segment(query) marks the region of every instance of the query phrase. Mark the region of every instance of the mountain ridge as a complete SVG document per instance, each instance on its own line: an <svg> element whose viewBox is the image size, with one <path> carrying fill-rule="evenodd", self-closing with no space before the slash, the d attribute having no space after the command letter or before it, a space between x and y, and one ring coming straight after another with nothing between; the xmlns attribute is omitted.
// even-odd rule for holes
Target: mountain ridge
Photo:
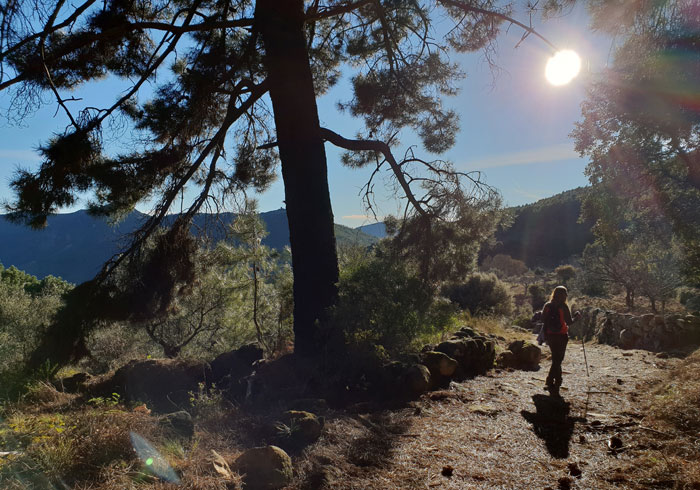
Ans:
<svg viewBox="0 0 700 490"><path fill-rule="evenodd" d="M122 249L126 239L149 216L135 210L113 227L104 219L90 215L85 209L74 212L49 216L46 229L37 230L9 221L6 215L0 215L0 262L6 267L14 266L40 279L49 275L60 277L68 282L79 283L91 279L97 273L104 262ZM261 243L279 251L289 244L289 233L285 209L281 209L260 213L260 217L265 223L268 233ZM207 236L215 241L223 239L226 235L226 228L237 215L229 212L216 215L198 214L193 219L193 232L207 229ZM366 246L376 242L377 238L345 226L335 224L338 243L354 243ZM172 215L165 222L173 220L176 215Z"/></svg>

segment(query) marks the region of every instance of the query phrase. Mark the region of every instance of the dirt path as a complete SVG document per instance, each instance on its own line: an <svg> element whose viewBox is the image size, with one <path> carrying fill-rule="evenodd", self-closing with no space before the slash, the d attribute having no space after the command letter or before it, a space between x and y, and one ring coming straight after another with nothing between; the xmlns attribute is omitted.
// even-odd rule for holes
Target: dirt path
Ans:
<svg viewBox="0 0 700 490"><path fill-rule="evenodd" d="M642 351L624 351L604 345L586 344L590 378L586 374L581 343L570 342L564 363L564 386L559 399L542 390L550 359L543 360L540 371L502 371L451 385L450 389L431 393L406 409L330 419L325 437L302 458L295 488L374 489L561 489L569 488L588 489L627 488L617 473L624 472L626 453L624 447L631 442L634 431L644 431L644 415L636 402L645 380L654 377L678 361L658 359L654 354ZM608 449L608 439L618 436L624 449L618 454Z"/></svg>

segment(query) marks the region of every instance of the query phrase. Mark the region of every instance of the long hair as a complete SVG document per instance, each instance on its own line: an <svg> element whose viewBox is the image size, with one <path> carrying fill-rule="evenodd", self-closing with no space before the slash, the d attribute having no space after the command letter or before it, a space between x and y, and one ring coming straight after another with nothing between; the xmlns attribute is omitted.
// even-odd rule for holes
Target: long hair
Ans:
<svg viewBox="0 0 700 490"><path fill-rule="evenodd" d="M568 306L566 299L568 295L568 291L566 287L564 286L558 286L553 289L548 301L551 303L553 302L555 298L563 294L564 296L564 301L562 301L562 304L566 304Z"/></svg>

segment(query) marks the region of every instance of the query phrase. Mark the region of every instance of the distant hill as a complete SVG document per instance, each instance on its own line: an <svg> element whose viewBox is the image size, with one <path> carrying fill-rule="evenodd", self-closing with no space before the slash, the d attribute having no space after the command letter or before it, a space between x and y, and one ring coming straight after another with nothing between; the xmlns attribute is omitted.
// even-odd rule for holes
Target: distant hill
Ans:
<svg viewBox="0 0 700 490"><path fill-rule="evenodd" d="M567 191L531 204L511 208L514 218L512 226L508 229L497 232L496 237L498 244L481 254L486 255L505 254L523 261L531 268L539 266L550 268L567 262L571 256L580 255L587 243L591 243L594 239L591 229L594 223L590 221L579 223L582 197L590 188L586 187Z"/></svg>
<svg viewBox="0 0 700 490"><path fill-rule="evenodd" d="M90 279L98 272L102 264L121 249L129 233L133 232L147 218L145 214L135 211L113 228L104 220L90 216L85 210L72 213L49 216L46 229L34 230L28 227L9 222L4 216L0 216L0 261L5 267L14 266L41 279L49 274L77 284ZM289 244L289 233L285 209L261 213L269 234L263 241L264 245L280 250ZM216 241L224 237L226 228L235 218L234 213L223 213L217 216L201 214L195 217L193 227L195 234L205 230L207 234ZM376 242L377 238L345 226L335 224L336 237L339 244L352 243L366 246Z"/></svg>
<svg viewBox="0 0 700 490"><path fill-rule="evenodd" d="M386 227L383 222L379 222L373 224L365 225L355 228L355 230L358 230L364 233L375 237L381 239L385 238L387 236Z"/></svg>

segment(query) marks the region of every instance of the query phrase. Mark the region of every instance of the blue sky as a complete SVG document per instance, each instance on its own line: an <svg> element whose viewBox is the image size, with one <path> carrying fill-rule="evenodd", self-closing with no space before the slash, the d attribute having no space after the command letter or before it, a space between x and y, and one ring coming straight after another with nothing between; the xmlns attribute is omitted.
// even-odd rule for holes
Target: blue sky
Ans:
<svg viewBox="0 0 700 490"><path fill-rule="evenodd" d="M544 80L544 66L551 53L547 45L532 36L515 48L522 35L521 29L513 25L499 37L496 61L500 68L494 75L480 53L455 57L468 76L460 82L461 94L444 102L455 110L460 115L461 127L456 146L441 157L451 160L461 171L482 170L486 182L500 190L507 205L526 204L588 183L583 171L587 162L578 157L568 136L579 116L586 83L590 75L606 63L611 41L595 35L588 29L588 19L583 9L577 9L567 15L536 24L537 30L560 48L574 49L581 55L584 67L580 76L567 86L553 87ZM11 199L8 183L16 166L36 168L40 158L32 151L53 132L63 130L67 120L52 104L42 109L17 127L0 120L0 199ZM358 194L369 175L369 170L349 170L339 164L340 151L327 144L330 189L336 222L354 227L373 222L366 214ZM321 124L345 136L353 137L361 124L348 115L337 112L336 102L348 99L349 71L340 83L318 101ZM284 192L280 177L268 192L258 197L260 211L266 211L283 207ZM113 89L108 81L74 94L103 105L113 99ZM380 181L376 187L379 218L402 208L381 189ZM406 146L416 143L410 134L401 136L405 146L396 150L396 155L402 155ZM6 109L8 102L0 93L0 110ZM419 150L418 155L432 157ZM119 148L119 140L111 142Z"/></svg>

